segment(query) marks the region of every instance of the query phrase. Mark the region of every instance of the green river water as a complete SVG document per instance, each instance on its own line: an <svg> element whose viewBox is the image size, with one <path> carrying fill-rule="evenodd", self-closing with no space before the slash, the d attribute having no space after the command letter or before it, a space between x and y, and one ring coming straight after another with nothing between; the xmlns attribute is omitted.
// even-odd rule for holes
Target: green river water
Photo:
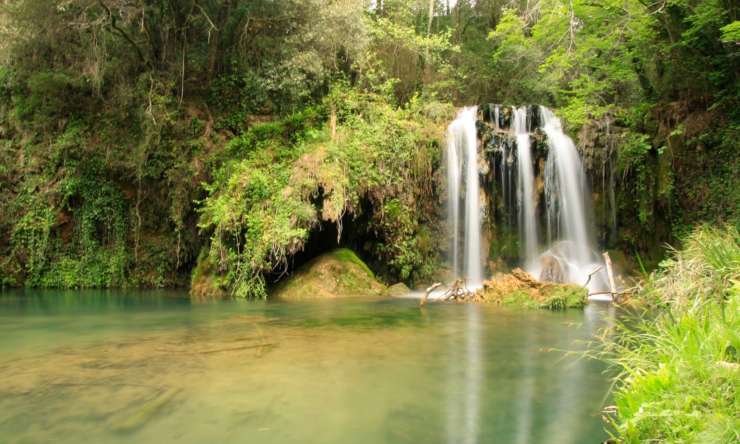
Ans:
<svg viewBox="0 0 740 444"><path fill-rule="evenodd" d="M420 309L416 300L397 299L367 300L348 299L304 304L233 302L193 304L180 292L91 292L28 291L0 293L0 443L515 443L599 443L607 438L600 412L608 400L609 381L602 364L565 351L582 351L614 315L609 305L591 304L582 312L513 311L487 305L430 304Z"/></svg>

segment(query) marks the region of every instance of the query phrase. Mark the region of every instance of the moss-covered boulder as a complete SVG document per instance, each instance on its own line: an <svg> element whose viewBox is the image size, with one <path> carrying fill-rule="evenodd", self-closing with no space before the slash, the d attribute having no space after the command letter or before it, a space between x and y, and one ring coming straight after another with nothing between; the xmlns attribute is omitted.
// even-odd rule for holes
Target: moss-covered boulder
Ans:
<svg viewBox="0 0 740 444"><path fill-rule="evenodd" d="M386 287L376 279L373 273L361 259L351 250L342 248L334 250L318 257L303 265L290 277L281 282L272 290L271 297L283 300L305 300L360 296L384 296L387 292Z"/></svg>
<svg viewBox="0 0 740 444"><path fill-rule="evenodd" d="M191 299L195 302L205 302L213 300L226 299L229 295L227 289L227 280L217 272L217 266L211 260L206 249L203 249L199 255L196 268L193 271L191 279L190 294Z"/></svg>
<svg viewBox="0 0 740 444"><path fill-rule="evenodd" d="M400 282L390 286L387 291L388 296L395 297L402 297L410 293L412 291L404 283Z"/></svg>
<svg viewBox="0 0 740 444"><path fill-rule="evenodd" d="M503 305L528 308L542 308L554 310L560 310L570 308L582 308L587 302L587 289L576 285L540 282L532 276L518 268L507 274L498 274L494 279L484 282L483 288L477 292L475 301L491 302Z"/></svg>

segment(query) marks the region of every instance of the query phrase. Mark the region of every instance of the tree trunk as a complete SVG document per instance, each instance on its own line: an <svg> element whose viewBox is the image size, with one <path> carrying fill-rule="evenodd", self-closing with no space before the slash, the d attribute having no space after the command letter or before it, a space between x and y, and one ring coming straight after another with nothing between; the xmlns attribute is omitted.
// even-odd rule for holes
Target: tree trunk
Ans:
<svg viewBox="0 0 740 444"><path fill-rule="evenodd" d="M429 14L428 18L427 35L430 35L432 27L434 15L434 11L435 1L437 0L429 0Z"/></svg>
<svg viewBox="0 0 740 444"><path fill-rule="evenodd" d="M221 38L226 22L230 15L232 3L230 0L227 0L219 10L216 25L218 28L212 30L209 43L207 76L208 84L210 84L218 70L218 62L220 59L221 47L222 49Z"/></svg>
<svg viewBox="0 0 740 444"><path fill-rule="evenodd" d="M334 105L332 105L331 108L330 118L330 122L331 140L334 141L336 140L336 132L337 118L336 109Z"/></svg>
<svg viewBox="0 0 740 444"><path fill-rule="evenodd" d="M619 295L618 294L615 283L613 274L612 263L608 252L604 252L603 255L605 262L608 278L610 290L611 295L615 302Z"/></svg>

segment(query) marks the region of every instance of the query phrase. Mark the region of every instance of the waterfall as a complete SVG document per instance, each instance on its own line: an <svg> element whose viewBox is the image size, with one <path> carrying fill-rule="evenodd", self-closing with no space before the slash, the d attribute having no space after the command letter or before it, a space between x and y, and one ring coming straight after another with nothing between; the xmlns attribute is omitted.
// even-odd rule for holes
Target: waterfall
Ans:
<svg viewBox="0 0 740 444"><path fill-rule="evenodd" d="M511 266L518 260L519 266L543 281L568 282L583 285L600 262L594 248L590 195L582 161L573 141L564 133L560 120L546 107L502 107L487 104L478 123L476 107L463 108L448 128L446 156L448 204L448 223L451 243L450 260L456 278L465 278L469 287L482 284L482 214L494 215L498 231L491 244ZM480 203L481 194L479 190L481 179L488 193L493 193L490 210ZM604 271L589 278L589 288L605 289ZM519 252L511 240L510 233L518 233ZM481 150L477 149L479 128L481 132ZM547 154L545 159L541 158L545 144ZM544 161L544 168L538 168L539 161ZM544 190L536 185L544 181Z"/></svg>
<svg viewBox="0 0 740 444"><path fill-rule="evenodd" d="M534 176L531 149L530 136L527 126L527 107L521 107L514 110L513 128L516 136L517 158L517 171L518 175L517 188L519 223L520 238L523 242L523 255L526 268L531 268L536 261L538 253L537 220L535 214Z"/></svg>
<svg viewBox="0 0 740 444"><path fill-rule="evenodd" d="M456 119L448 126L447 141L447 179L448 201L448 223L452 245L451 251L453 268L456 277L464 278L470 286L478 286L482 281L481 246L481 227L478 162L478 147L476 123L477 107L466 107L461 110ZM460 203L464 203L463 224L461 224ZM462 252L460 248L461 237L463 241ZM464 194L460 193L464 188Z"/></svg>
<svg viewBox="0 0 740 444"><path fill-rule="evenodd" d="M589 234L589 226L587 222L588 194L586 179L580 156L572 140L563 132L560 120L547 108L539 107L543 120L543 129L546 135L549 149L545 169L545 193L548 242L551 246L547 253L559 260L564 269L565 279L570 282L584 284L588 275L595 267L594 243Z"/></svg>

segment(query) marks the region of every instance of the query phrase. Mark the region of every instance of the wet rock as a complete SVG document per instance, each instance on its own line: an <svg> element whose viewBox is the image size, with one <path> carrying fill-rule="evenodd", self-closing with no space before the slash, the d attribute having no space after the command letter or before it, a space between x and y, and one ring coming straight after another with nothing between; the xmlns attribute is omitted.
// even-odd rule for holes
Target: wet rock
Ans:
<svg viewBox="0 0 740 444"><path fill-rule="evenodd" d="M563 267L559 259L555 256L551 254L545 254L541 256L540 261L541 272L539 277L540 281L546 282L561 283L565 282L565 276Z"/></svg>
<svg viewBox="0 0 740 444"><path fill-rule="evenodd" d="M205 302L224 299L228 297L227 286L226 280L218 271L217 265L212 262L207 250L203 249L200 253L195 270L193 272L191 280L190 297L193 302Z"/></svg>

